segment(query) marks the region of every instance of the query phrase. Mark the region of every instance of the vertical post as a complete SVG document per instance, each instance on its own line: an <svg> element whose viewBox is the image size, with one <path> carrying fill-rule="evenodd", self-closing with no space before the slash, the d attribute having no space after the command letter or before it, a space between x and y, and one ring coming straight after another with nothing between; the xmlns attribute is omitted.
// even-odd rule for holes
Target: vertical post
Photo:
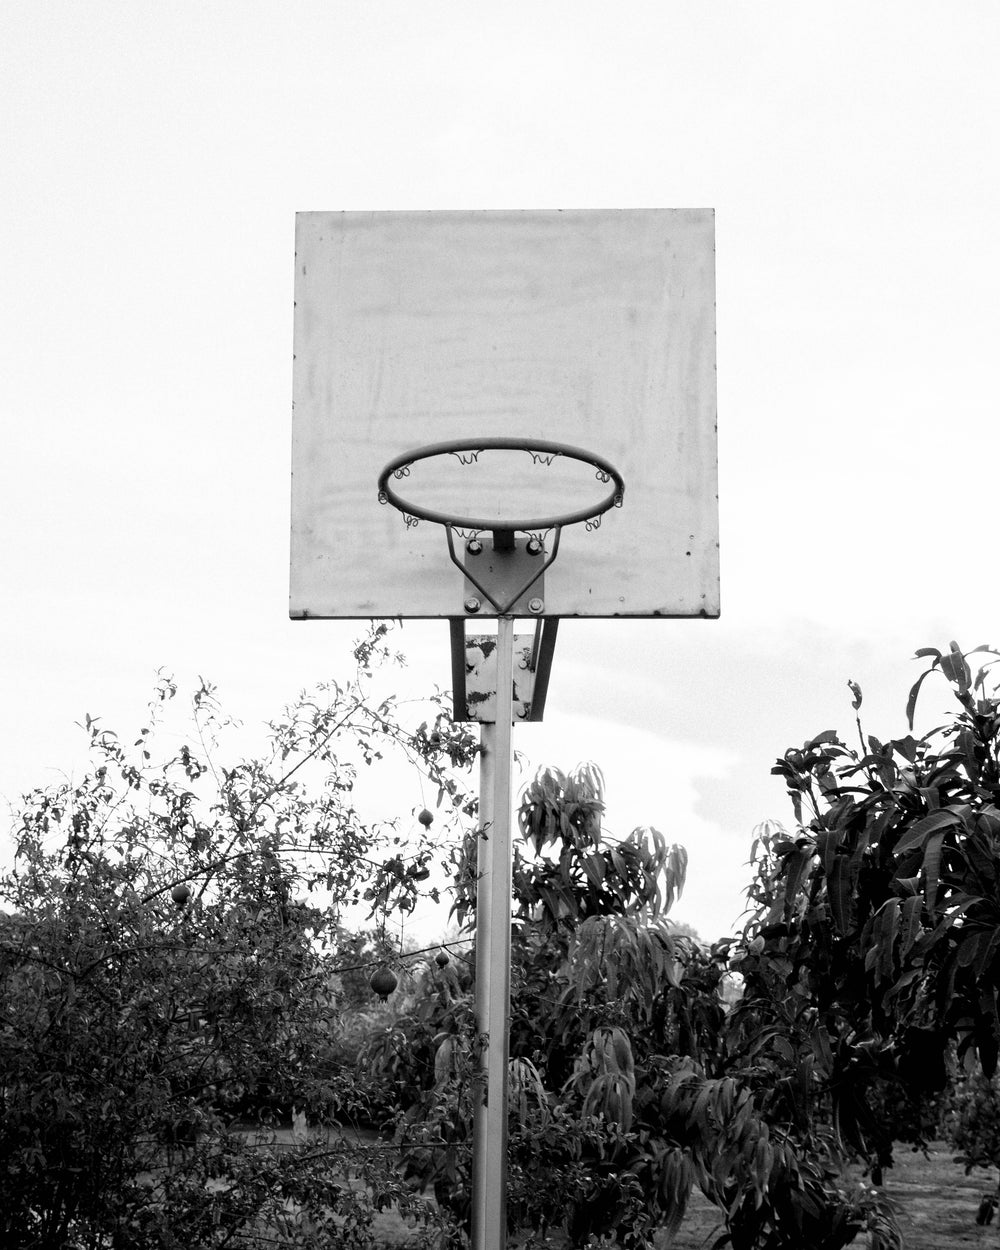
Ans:
<svg viewBox="0 0 1000 1250"><path fill-rule="evenodd" d="M473 1146L472 1250L505 1250L506 1234L508 1078L510 999L511 874L513 673L513 617L498 617L496 657L496 721L481 725L481 832L477 861L476 958L475 1010L477 1032L486 1038L481 1061L482 1097L476 1101Z"/></svg>

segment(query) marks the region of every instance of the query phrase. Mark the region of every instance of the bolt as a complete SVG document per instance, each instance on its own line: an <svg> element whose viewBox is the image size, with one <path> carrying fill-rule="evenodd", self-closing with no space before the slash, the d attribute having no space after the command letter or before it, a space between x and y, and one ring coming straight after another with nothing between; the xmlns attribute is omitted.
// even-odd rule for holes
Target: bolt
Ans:
<svg viewBox="0 0 1000 1250"><path fill-rule="evenodd" d="M467 542L466 549L467 553L471 555L480 555L483 549L482 544L478 539L472 539Z"/></svg>
<svg viewBox="0 0 1000 1250"><path fill-rule="evenodd" d="M528 605L529 610L533 613L541 613L544 607L544 603L542 599L536 597L529 600Z"/></svg>
<svg viewBox="0 0 1000 1250"><path fill-rule="evenodd" d="M543 549L542 544L537 538L530 538L526 545L527 554L533 556L538 555Z"/></svg>
<svg viewBox="0 0 1000 1250"><path fill-rule="evenodd" d="M467 612L472 613L478 612L481 606L481 602L476 596L470 596L465 601L464 605Z"/></svg>

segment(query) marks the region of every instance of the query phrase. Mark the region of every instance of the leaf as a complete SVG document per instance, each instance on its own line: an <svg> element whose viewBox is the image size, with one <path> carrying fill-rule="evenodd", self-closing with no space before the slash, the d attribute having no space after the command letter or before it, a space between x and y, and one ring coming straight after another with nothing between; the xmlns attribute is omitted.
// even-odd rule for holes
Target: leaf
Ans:
<svg viewBox="0 0 1000 1250"><path fill-rule="evenodd" d="M606 864L603 856L598 853L593 853L582 860L584 871L594 887L599 890L604 881L606 873Z"/></svg>
<svg viewBox="0 0 1000 1250"><path fill-rule="evenodd" d="M939 878L941 854L945 833L941 831L932 834L927 844L924 855L925 893L928 910L933 912L936 903Z"/></svg>
<svg viewBox="0 0 1000 1250"><path fill-rule="evenodd" d="M913 895L904 901L902 913L902 931L900 951L901 959L904 959L912 948L921 930L921 917L924 901L921 895Z"/></svg>
<svg viewBox="0 0 1000 1250"><path fill-rule="evenodd" d="M652 859L658 866L663 864L666 860L668 850L665 838L661 831L653 826L649 826L645 828L645 834L648 840L652 842L653 846Z"/></svg>
<svg viewBox="0 0 1000 1250"><path fill-rule="evenodd" d="M979 668L974 683L975 688L980 690L984 689L985 679L987 672L999 662L997 658ZM980 652L986 652L995 656L1000 654L993 649L987 646L980 646L973 649L969 654L974 654Z"/></svg>
<svg viewBox="0 0 1000 1250"><path fill-rule="evenodd" d="M920 967L912 967L898 977L885 996L885 1004L887 1008L909 986L923 977L924 973Z"/></svg>
<svg viewBox="0 0 1000 1250"><path fill-rule="evenodd" d="M907 762L911 764L915 762L918 743L910 734L907 737L899 739L893 739L890 744Z"/></svg>
<svg viewBox="0 0 1000 1250"><path fill-rule="evenodd" d="M980 1014L975 1025L976 1044L983 1070L987 1077L991 1077L996 1068L998 1053L998 1035L1000 1035L1000 1023L997 1012L997 992L995 986L982 987L978 1005Z"/></svg>
<svg viewBox="0 0 1000 1250"><path fill-rule="evenodd" d="M702 1081L701 1075L690 1067L681 1067L673 1075L668 1084L665 1096L676 1093L683 1085L694 1083L698 1083Z"/></svg>
<svg viewBox="0 0 1000 1250"><path fill-rule="evenodd" d="M675 843L666 851L665 862L658 870L657 880L653 883L656 894L656 910L670 911L675 901L682 895L686 879L688 857L686 848ZM663 883L662 896L662 906L660 906L661 894L658 882L661 875Z"/></svg>
<svg viewBox="0 0 1000 1250"><path fill-rule="evenodd" d="M907 700L906 709L906 716L909 729L912 731L914 727L914 717L916 704L920 688L923 682L930 672L934 671L933 667L921 674L911 689ZM918 657L922 652L917 652ZM940 653L934 652L935 656Z"/></svg>
<svg viewBox="0 0 1000 1250"><path fill-rule="evenodd" d="M618 960L612 951L611 958L602 959L602 970L606 978L606 987L609 1000L614 1001L618 996Z"/></svg>
<svg viewBox="0 0 1000 1250"><path fill-rule="evenodd" d="M859 869L872 838L872 829L869 824L865 824L858 833L855 844L850 853L849 863L852 870L856 873ZM877 821L875 828L879 828ZM878 835L881 836L881 828Z"/></svg>
<svg viewBox="0 0 1000 1250"><path fill-rule="evenodd" d="M815 1029L812 1036L813 1052L823 1073L828 1076L832 1073L834 1060L827 1029L819 1024Z"/></svg>
<svg viewBox="0 0 1000 1250"><path fill-rule="evenodd" d="M977 982L981 981L991 974L997 947L1000 942L1000 928L996 928L993 932L988 943L984 945L982 952L976 962L975 975Z"/></svg>
<svg viewBox="0 0 1000 1250"><path fill-rule="evenodd" d="M839 856L836 860L828 880L828 898L832 915L837 931L842 935L847 933L850 920L851 888L850 867L845 857Z"/></svg>
<svg viewBox="0 0 1000 1250"><path fill-rule="evenodd" d="M979 897L967 896L954 906L949 905L948 912L943 916L932 930L924 930L919 937L918 943L920 955L926 959L934 947L964 914L972 906L982 901Z"/></svg>
<svg viewBox="0 0 1000 1250"><path fill-rule="evenodd" d="M785 919L789 918L807 868L814 857L814 852L811 845L797 850L787 858L785 876L784 909Z"/></svg>
<svg viewBox="0 0 1000 1250"><path fill-rule="evenodd" d="M708 1123L706 1113L713 1094L711 1083L706 1081L696 1097L687 1115L686 1124L688 1128L696 1126L706 1128Z"/></svg>
<svg viewBox="0 0 1000 1250"><path fill-rule="evenodd" d="M953 809L939 808L925 815L906 831L893 848L893 852L897 857L914 847L924 843L932 833L945 827L963 823L960 814Z"/></svg>
<svg viewBox="0 0 1000 1250"><path fill-rule="evenodd" d="M955 958L956 965L961 968L968 967L977 957L984 940L987 935L981 931L965 933L967 928L963 926L963 930L959 930L959 942L956 949Z"/></svg>
<svg viewBox="0 0 1000 1250"><path fill-rule="evenodd" d="M816 834L816 850L822 862L825 875L829 877L836 859L840 843L840 831L836 829L825 829Z"/></svg>
<svg viewBox="0 0 1000 1250"><path fill-rule="evenodd" d="M661 1168L660 1190L665 1210L661 1227L669 1242L681 1226L693 1180L691 1164L682 1147L674 1146L664 1153L658 1161Z"/></svg>
<svg viewBox="0 0 1000 1250"><path fill-rule="evenodd" d="M880 951L878 963L878 979L883 980L891 978L894 968L894 954L895 942L899 926L899 899L891 898L884 904L879 913L877 929L878 933L877 940Z"/></svg>
<svg viewBox="0 0 1000 1250"><path fill-rule="evenodd" d="M959 691L963 694L968 693L972 680L969 666L957 643L952 640L949 654L941 657L940 662L941 670L948 680L959 687Z"/></svg>

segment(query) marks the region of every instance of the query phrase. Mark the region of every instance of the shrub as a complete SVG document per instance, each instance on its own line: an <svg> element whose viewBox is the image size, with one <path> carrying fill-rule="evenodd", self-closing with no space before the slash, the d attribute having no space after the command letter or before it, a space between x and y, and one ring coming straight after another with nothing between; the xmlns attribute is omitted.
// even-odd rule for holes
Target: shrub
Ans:
<svg viewBox="0 0 1000 1250"><path fill-rule="evenodd" d="M359 671L352 681L301 699L270 727L270 747L261 757L220 762L225 724L211 689L203 684L193 695L193 729L157 758L159 715L177 693L172 681L161 682L153 715L131 748L89 716L86 724L93 761L85 776L26 796L17 829L15 865L0 884L0 1107L0 1243L40 1250L97 1250L104 1247L246 1247L266 1245L373 1247L377 1211L393 1201L425 1230L441 1222L401 1184L383 1151L358 1151L332 1131L356 1098L353 1073L341 1063L330 1021L338 1010L333 978L339 955L338 903L366 895L383 918L397 903L413 899L420 877L394 870L401 856L394 828L365 823L350 801L356 764L375 763L390 746L405 751L439 789L447 815L469 802L450 766L466 750L463 730L443 734L440 753L400 726L390 702L370 704L365 679L382 646L380 626L358 650ZM262 1127L305 1107L320 1136L287 1151L274 1150L266 1133L248 1134L243 1120L249 1113Z"/></svg>

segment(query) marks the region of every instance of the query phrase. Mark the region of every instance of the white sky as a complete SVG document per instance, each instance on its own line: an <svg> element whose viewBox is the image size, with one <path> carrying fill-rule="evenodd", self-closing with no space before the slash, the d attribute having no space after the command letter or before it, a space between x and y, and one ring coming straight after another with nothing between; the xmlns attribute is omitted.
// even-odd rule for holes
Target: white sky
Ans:
<svg viewBox="0 0 1000 1250"><path fill-rule="evenodd" d="M9 798L73 765L83 712L129 727L139 722L157 666L216 680L230 709L251 722L339 668L356 626L286 620L293 226L296 209L712 206L716 209L723 618L718 622L565 622L559 638L545 724L516 730L520 750L566 768L591 755L608 774L611 827L651 822L690 849L690 885L675 914L714 938L738 918L752 826L791 813L769 766L786 747L829 727L854 732L846 680L865 687L868 731L899 735L917 646L998 641L994 566L1000 178L1000 9L994 3L656 3L286 2L7 0L0 57L3 176L0 188L0 517L0 709L0 793ZM450 680L446 626L408 624L401 635L415 675L443 686Z"/></svg>

